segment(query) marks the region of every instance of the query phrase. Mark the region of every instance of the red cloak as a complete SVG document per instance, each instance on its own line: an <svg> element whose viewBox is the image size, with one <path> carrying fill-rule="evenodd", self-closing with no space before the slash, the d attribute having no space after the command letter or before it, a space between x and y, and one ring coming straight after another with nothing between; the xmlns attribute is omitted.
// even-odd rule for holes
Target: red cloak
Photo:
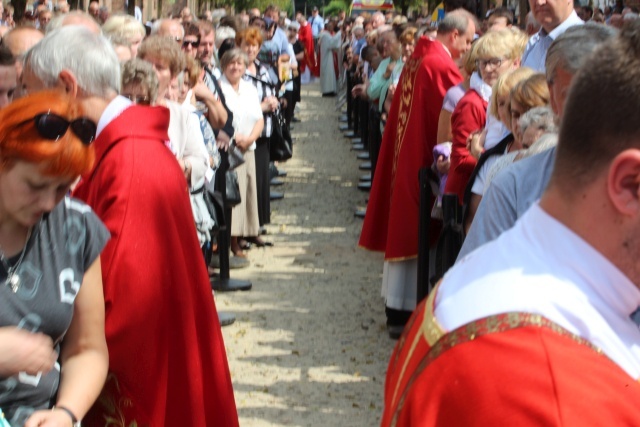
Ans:
<svg viewBox="0 0 640 427"><path fill-rule="evenodd" d="M473 132L484 128L486 121L486 112L488 104L475 90L471 89L463 96L456 106L452 114L451 120L452 134L452 141L451 164L445 188L445 193L454 193L458 196L460 205L464 204L464 193L477 162L468 149L466 143L468 136Z"/></svg>
<svg viewBox="0 0 640 427"><path fill-rule="evenodd" d="M433 164L433 149L436 143L438 121L445 94L448 89L462 81L458 68L441 43L422 37L418 42L413 54L404 66L385 128L359 245L373 251L385 251L385 260L402 260L416 257L418 252L419 188L418 176L420 168Z"/></svg>
<svg viewBox="0 0 640 427"><path fill-rule="evenodd" d="M640 412L637 408L640 397L640 384L583 338L574 335L541 316L525 313L508 313L477 320L447 334L439 334L437 324L433 320L433 301L430 297L416 309L395 349L389 364L385 386L385 407L381 425L421 427L452 426L478 427L489 426L640 426Z"/></svg>
<svg viewBox="0 0 640 427"><path fill-rule="evenodd" d="M108 124L95 141L96 163L93 170L85 175L73 194L89 204L111 232L112 237L101 255L106 312L106 336L109 352L109 376L100 397L83 422L87 426L104 426L110 418L114 425L163 426L239 426L225 350L207 273L194 226L186 181L174 156L166 146L169 111L163 107L147 107L131 106Z"/></svg>
<svg viewBox="0 0 640 427"><path fill-rule="evenodd" d="M304 72L306 66L308 66L311 74L316 77L319 77L319 65L316 57L312 33L311 25L308 23L300 27L298 34L299 40L303 46L304 49L305 61L301 63L301 72Z"/></svg>

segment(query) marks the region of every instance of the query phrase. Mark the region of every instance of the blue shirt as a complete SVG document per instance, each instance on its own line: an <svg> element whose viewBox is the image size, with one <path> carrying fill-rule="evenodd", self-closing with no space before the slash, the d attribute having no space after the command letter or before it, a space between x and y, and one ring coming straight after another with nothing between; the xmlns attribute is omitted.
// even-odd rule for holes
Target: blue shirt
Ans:
<svg viewBox="0 0 640 427"><path fill-rule="evenodd" d="M312 36L315 38L319 37L320 32L324 29L324 20L319 14L314 17L313 16L308 19L308 21L311 25L312 29Z"/></svg>
<svg viewBox="0 0 640 427"><path fill-rule="evenodd" d="M554 40L572 26L577 25L582 25L583 21L579 18L574 9L567 19L552 31L548 33L542 27L538 33L531 37L527 45L524 53L522 57L522 66L531 68L538 72L545 73L545 63L547 51Z"/></svg>

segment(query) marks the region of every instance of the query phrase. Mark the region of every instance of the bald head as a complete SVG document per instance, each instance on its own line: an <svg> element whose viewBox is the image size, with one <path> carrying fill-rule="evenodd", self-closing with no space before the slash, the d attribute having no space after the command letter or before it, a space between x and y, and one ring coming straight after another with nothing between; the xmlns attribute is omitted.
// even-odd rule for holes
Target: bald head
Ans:
<svg viewBox="0 0 640 427"><path fill-rule="evenodd" d="M47 33L49 33L64 26L82 26L88 29L93 33L97 35L102 34L102 30L96 20L90 15L82 11L73 11L67 14L63 14L58 16L52 20L47 27Z"/></svg>
<svg viewBox="0 0 640 427"><path fill-rule="evenodd" d="M184 29L180 21L176 19L164 19L160 21L158 26L153 28L158 30L152 32L154 35L167 36L172 38L178 41L182 40L184 36Z"/></svg>
<svg viewBox="0 0 640 427"><path fill-rule="evenodd" d="M23 58L27 51L36 44L44 37L42 32L32 27L16 27L4 35L2 39L3 46L7 47L15 59L15 65L17 78L19 81L23 68Z"/></svg>

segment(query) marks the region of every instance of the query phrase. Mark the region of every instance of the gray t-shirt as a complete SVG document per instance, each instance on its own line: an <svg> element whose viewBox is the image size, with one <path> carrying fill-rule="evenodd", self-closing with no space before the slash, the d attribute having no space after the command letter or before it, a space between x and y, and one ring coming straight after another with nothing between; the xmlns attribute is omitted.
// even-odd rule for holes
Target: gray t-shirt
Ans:
<svg viewBox="0 0 640 427"><path fill-rule="evenodd" d="M555 147L536 155L521 160L506 168L495 177L483 197L457 259L459 260L479 247L495 239L501 234L512 227L516 222L542 195L550 179L555 159Z"/></svg>
<svg viewBox="0 0 640 427"><path fill-rule="evenodd" d="M87 205L79 201L66 197L35 226L22 261L16 271L20 279L20 286L15 294L6 283L7 271L0 264L0 327L15 327L48 335L54 342L57 350L72 320L74 300L82 284L84 273L98 257L110 237L109 231ZM55 368L46 374L32 376L25 373L6 378L0 378L0 406L11 426L23 426L25 421L34 411L51 407L57 394L60 376L60 368L57 362ZM15 265L21 255L17 255L9 260L10 265Z"/></svg>

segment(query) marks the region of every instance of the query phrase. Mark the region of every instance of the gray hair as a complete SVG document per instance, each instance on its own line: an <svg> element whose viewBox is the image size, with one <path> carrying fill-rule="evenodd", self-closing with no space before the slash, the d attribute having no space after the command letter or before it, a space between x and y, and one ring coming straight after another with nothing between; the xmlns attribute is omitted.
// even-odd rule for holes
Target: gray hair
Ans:
<svg viewBox="0 0 640 427"><path fill-rule="evenodd" d="M73 73L81 90L87 94L105 98L118 94L120 90L120 65L116 54L109 40L105 36L95 34L83 26L66 26L51 32L28 52L25 61L25 69L29 69L48 89L57 86L60 72L66 69Z"/></svg>
<svg viewBox="0 0 640 427"><path fill-rule="evenodd" d="M155 104L157 97L159 85L157 75L152 66L149 62L135 58L125 62L122 66L122 86L123 90L128 84L136 84L142 86L148 90L151 103Z"/></svg>
<svg viewBox="0 0 640 427"><path fill-rule="evenodd" d="M519 125L523 134L529 127L535 127L545 132L556 132L555 116L552 110L548 107L544 106L545 107L536 107L531 109L521 116L519 120Z"/></svg>
<svg viewBox="0 0 640 427"><path fill-rule="evenodd" d="M462 9L458 9L446 14L442 21L438 25L437 33L444 35L449 34L456 30L460 33L466 33L469 26L469 22L474 22L475 20L473 16L468 12Z"/></svg>
<svg viewBox="0 0 640 427"><path fill-rule="evenodd" d="M590 23L582 25L573 26L569 28L552 43L548 50L545 65L547 82L552 84L556 77L557 69L560 68L572 75L578 71L590 53L594 51L597 46L606 41L611 39L616 36L617 30L609 26Z"/></svg>
<svg viewBox="0 0 640 427"><path fill-rule="evenodd" d="M233 48L224 53L221 59L220 58L221 64L221 68L224 72L228 65L238 60L242 60L247 67L248 65L248 58L246 54L239 48Z"/></svg>
<svg viewBox="0 0 640 427"><path fill-rule="evenodd" d="M547 150L557 145L558 139L558 134L553 132L548 132L541 135L539 139L535 141L535 143L525 150L522 150L519 159L523 159L529 157Z"/></svg>

